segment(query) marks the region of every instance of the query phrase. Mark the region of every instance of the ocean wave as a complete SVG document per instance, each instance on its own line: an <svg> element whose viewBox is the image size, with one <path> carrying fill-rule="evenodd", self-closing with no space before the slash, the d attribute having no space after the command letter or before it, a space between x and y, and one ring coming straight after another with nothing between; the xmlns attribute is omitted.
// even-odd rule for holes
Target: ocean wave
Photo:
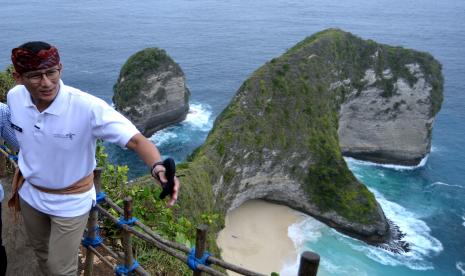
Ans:
<svg viewBox="0 0 465 276"><path fill-rule="evenodd" d="M190 109L187 115L185 120L183 122L184 124L188 124L193 127L203 131L209 131L212 127L212 122L211 118L212 112L210 111L210 107L207 105L203 105L199 103L194 103L190 104Z"/></svg>
<svg viewBox="0 0 465 276"><path fill-rule="evenodd" d="M350 163L358 165L362 165L380 167L392 169L401 171L406 170L414 170L425 166L427 162L429 155L426 155L420 162L418 165L414 166L397 165L391 164L381 164L368 161L359 160L351 157L344 157L344 160L348 163Z"/></svg>
<svg viewBox="0 0 465 276"><path fill-rule="evenodd" d="M443 251L443 246L440 241L431 235L431 230L425 222L420 219L413 213L396 203L387 200L380 193L375 190L371 189L386 215L399 229L405 236L401 239L409 244L409 252L395 253L380 247L372 246L358 240L342 234L313 218L308 216L303 220L292 225L288 229L288 234L298 252L302 252L305 250L311 250L312 244L317 247L320 240L326 244L325 237L332 237L332 240L338 240L354 250L381 264L389 266L405 266L411 269L421 271L435 269L430 259ZM353 275L358 268L353 266L341 266L331 262L330 258L326 257L321 259L320 266L331 275L333 274L342 275ZM298 268L298 259L296 262L291 264L286 264L281 271L281 275L295 275ZM363 275L365 272L357 270L357 275ZM347 274L348 270L352 273ZM463 218L465 222L465 214Z"/></svg>
<svg viewBox="0 0 465 276"><path fill-rule="evenodd" d="M462 218L464 222L462 224L465 228L465 215L463 216L462 217Z"/></svg>
<svg viewBox="0 0 465 276"><path fill-rule="evenodd" d="M351 275L364 276L368 276L368 274L364 272L359 271L359 269L355 274L353 270L358 270L354 267L347 268L349 267L342 265L338 265L332 262L328 258L324 258L320 259L318 275ZM299 267L300 263L300 255L294 262L290 263L285 263L279 273L280 276L294 276L298 274Z"/></svg>
<svg viewBox="0 0 465 276"><path fill-rule="evenodd" d="M338 265L332 262L328 259L325 258L320 260L318 275L324 274L325 275L351 275L364 276L369 274L362 272L358 271L355 275L350 269L343 265ZM300 255L297 260L291 263L285 263L279 273L280 276L294 276L298 274L299 267L300 263Z"/></svg>
<svg viewBox="0 0 465 276"><path fill-rule="evenodd" d="M158 131L152 135L151 139L158 147L162 147L170 143L180 145L186 143L190 141L192 137L192 133L202 132L204 133L208 132L211 128L213 122L211 117L212 113L208 105L203 105L198 103L194 103L190 105L190 109L187 115L185 120L178 124L173 125Z"/></svg>
<svg viewBox="0 0 465 276"><path fill-rule="evenodd" d="M304 215L304 219L288 227L288 237L292 240L299 255L308 250L315 251L309 247L309 243L314 244L318 242L325 237L331 237L331 240L338 240L342 238L353 239L349 237L339 233L326 225L310 216ZM351 275L368 276L369 274L359 269L358 267L350 265L338 263L337 261L327 257L322 256L320 263L319 275ZM280 272L280 276L292 276L296 275L300 264L300 256L298 256L296 260L284 264ZM327 241L323 241L325 244ZM360 241L354 240L356 242Z"/></svg>
<svg viewBox="0 0 465 276"><path fill-rule="evenodd" d="M438 186L442 186L453 187L463 189L465 189L465 187L459 185L453 184L449 184L442 182L435 182L431 184L430 183L429 187Z"/></svg>
<svg viewBox="0 0 465 276"><path fill-rule="evenodd" d="M305 218L299 222L292 224L288 229L288 234L289 238L293 241L295 248L302 248L305 242L317 242L323 235L323 231L327 226L315 219L309 216L305 216Z"/></svg>
<svg viewBox="0 0 465 276"><path fill-rule="evenodd" d="M463 262L457 262L456 265L457 270L458 270L463 274L461 275L465 275L465 263Z"/></svg>
<svg viewBox="0 0 465 276"><path fill-rule="evenodd" d="M364 252L367 256L376 261L385 265L396 266L404 265L415 270L430 270L434 268L431 262L426 259L438 255L443 249L441 242L431 235L431 230L426 223L418 218L414 213L410 212L398 204L387 200L379 193L375 190L371 190L387 216L405 235L402 239L410 245L409 251L400 254L387 251L381 248L359 244L351 244L354 249Z"/></svg>
<svg viewBox="0 0 465 276"><path fill-rule="evenodd" d="M167 128L156 132L151 138L151 140L153 140L157 146L157 147L161 147L164 144L178 137L179 136L175 133L173 128Z"/></svg>
<svg viewBox="0 0 465 276"><path fill-rule="evenodd" d="M303 215L304 219L288 227L288 236L293 242L294 246L297 250L298 254L300 254L304 251L304 247L306 242L317 242L323 235L323 230L328 228L327 226L315 219L307 215ZM285 263L280 271L280 276L291 276L296 275L299 268L300 256L293 262ZM329 261L324 260L320 260L322 266L327 266L335 269Z"/></svg>

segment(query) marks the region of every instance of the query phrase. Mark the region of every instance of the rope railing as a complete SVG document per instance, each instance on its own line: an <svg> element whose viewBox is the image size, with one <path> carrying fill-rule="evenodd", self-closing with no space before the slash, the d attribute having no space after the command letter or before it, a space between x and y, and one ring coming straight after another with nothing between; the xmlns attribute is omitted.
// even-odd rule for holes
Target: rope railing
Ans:
<svg viewBox="0 0 465 276"><path fill-rule="evenodd" d="M265 275L224 261L209 254L206 250L206 239L208 227L204 225L197 226L196 244L193 248L165 239L132 216L132 197L127 197L123 199L124 209L119 206L105 195L101 189L101 168L97 168L94 172L94 184L97 195L97 203L90 212L86 231L81 244L87 249L84 267L84 276L93 276L94 257L100 259L102 263L112 269L116 275L150 275L137 261L133 255L132 240L134 236L154 246L158 249L183 262L192 270L194 276L199 276L204 273L216 276L227 276L223 273L209 266L212 264L229 271L248 276L261 276ZM99 234L99 213L114 224L122 229L123 252L116 252L110 247L104 244L104 240ZM298 276L316 276L319 263L319 256L312 252L306 251L301 256ZM9 160L16 169L16 161L6 149L0 147L0 173L5 170L5 159ZM97 248L113 257L119 263L115 265L109 261ZM115 216L102 205L106 205L121 215L120 219Z"/></svg>

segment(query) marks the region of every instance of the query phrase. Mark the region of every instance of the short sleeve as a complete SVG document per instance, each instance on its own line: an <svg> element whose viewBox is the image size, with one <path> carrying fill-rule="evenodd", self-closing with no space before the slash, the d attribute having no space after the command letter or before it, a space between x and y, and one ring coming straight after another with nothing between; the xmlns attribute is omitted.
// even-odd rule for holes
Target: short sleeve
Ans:
<svg viewBox="0 0 465 276"><path fill-rule="evenodd" d="M135 126L125 117L101 99L95 98L92 104L92 131L94 136L98 139L102 139L109 142L117 144L121 147L125 147L131 138L139 132Z"/></svg>

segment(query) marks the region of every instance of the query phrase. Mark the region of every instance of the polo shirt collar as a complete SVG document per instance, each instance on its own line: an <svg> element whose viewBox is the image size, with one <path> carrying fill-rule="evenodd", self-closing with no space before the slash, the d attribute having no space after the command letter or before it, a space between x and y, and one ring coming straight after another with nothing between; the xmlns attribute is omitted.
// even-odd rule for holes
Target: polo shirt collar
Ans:
<svg viewBox="0 0 465 276"><path fill-rule="evenodd" d="M56 97L50 106L42 112L54 115L58 115L66 109L66 101L68 93L67 92L61 79L60 80L59 85L59 89L58 93ZM32 101L30 94L25 87L27 93L26 102L25 101L25 106L30 107L35 107L35 105Z"/></svg>

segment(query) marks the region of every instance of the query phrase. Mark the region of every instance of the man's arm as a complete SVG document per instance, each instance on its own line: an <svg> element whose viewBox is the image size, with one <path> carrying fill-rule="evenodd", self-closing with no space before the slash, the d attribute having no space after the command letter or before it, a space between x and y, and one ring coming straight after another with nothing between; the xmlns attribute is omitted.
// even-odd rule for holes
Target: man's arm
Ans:
<svg viewBox="0 0 465 276"><path fill-rule="evenodd" d="M161 161L161 156L158 150L155 145L142 135L143 134L138 133L131 138L126 145L126 147L136 152L139 157L146 165L150 168L157 162ZM170 195L170 199L167 206L173 206L177 199L180 183L176 176L175 178L175 184L173 189L173 193ZM166 182L166 178L164 172L164 168L158 168L163 166L159 165L154 169L158 171L162 181Z"/></svg>
<svg viewBox="0 0 465 276"><path fill-rule="evenodd" d="M14 151L18 151L19 147L14 131L11 126L10 117L10 113L9 109L7 105L2 103L1 105L0 103L0 114L1 118L0 123L0 134L2 138L6 141L9 146L13 148Z"/></svg>

